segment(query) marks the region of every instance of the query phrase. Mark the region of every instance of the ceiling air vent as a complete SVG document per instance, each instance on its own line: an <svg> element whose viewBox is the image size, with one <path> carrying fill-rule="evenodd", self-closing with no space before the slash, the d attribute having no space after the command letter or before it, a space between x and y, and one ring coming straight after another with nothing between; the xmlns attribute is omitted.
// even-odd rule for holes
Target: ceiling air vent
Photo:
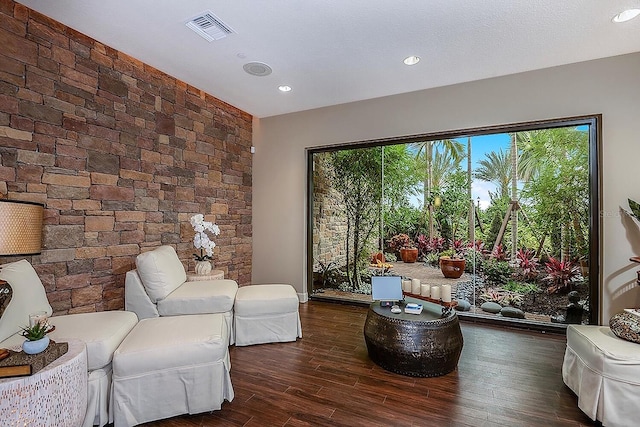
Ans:
<svg viewBox="0 0 640 427"><path fill-rule="evenodd" d="M235 32L228 25L224 23L216 16L212 12L208 10L194 17L186 23L186 26L194 31L203 38L210 42L221 39Z"/></svg>

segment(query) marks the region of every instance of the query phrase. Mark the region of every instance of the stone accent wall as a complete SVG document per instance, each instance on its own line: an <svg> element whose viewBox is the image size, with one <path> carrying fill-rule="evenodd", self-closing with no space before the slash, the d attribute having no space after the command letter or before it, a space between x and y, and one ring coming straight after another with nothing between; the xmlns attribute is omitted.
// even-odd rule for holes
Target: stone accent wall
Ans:
<svg viewBox="0 0 640 427"><path fill-rule="evenodd" d="M319 271L319 261L326 265L330 262L335 262L340 268L346 264L346 250L344 238L347 233L347 220L344 214L344 205L340 194L332 189L330 165L327 160L329 153L315 153L314 158L314 165L313 184L314 188L313 223L313 239L314 271Z"/></svg>
<svg viewBox="0 0 640 427"><path fill-rule="evenodd" d="M252 222L251 116L137 60L10 0L0 0L0 196L14 200L28 200L45 204L44 249L41 255L26 258L33 264L46 288L49 299L57 314L120 309L124 307L124 275L134 267L137 254L163 244L175 246L184 265L193 271L193 231L188 220L195 212L220 225L221 234L215 239L214 264L241 285L249 283L251 274ZM0 265L20 258L0 257Z"/></svg>

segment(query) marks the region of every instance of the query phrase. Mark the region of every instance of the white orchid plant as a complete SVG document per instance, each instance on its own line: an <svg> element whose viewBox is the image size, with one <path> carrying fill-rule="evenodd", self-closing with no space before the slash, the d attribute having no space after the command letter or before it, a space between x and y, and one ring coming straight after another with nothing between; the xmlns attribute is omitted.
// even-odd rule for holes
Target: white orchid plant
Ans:
<svg viewBox="0 0 640 427"><path fill-rule="evenodd" d="M204 216L201 214L196 214L191 217L190 222L195 232L194 239L194 247L200 250L200 254L193 253L196 261L205 261L211 259L213 256L213 250L216 245L214 241L210 239L208 232L216 236L220 234L219 226L214 223L204 220Z"/></svg>

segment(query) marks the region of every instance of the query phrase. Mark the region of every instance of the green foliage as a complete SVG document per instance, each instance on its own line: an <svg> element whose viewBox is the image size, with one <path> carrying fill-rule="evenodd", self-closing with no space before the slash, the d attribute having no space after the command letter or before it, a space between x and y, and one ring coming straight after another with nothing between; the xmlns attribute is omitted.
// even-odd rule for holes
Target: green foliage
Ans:
<svg viewBox="0 0 640 427"><path fill-rule="evenodd" d="M447 249L440 252L439 256L442 257L453 257L455 254L455 250L451 248L449 249Z"/></svg>
<svg viewBox="0 0 640 427"><path fill-rule="evenodd" d="M388 240L392 236L403 233L413 236L417 235L419 230L424 227L424 219L421 210L415 207L406 204L395 207L389 207L384 213L385 240Z"/></svg>
<svg viewBox="0 0 640 427"><path fill-rule="evenodd" d="M464 257L466 261L465 266L465 271L469 273L476 272L478 273L483 270L484 261L484 256L481 251L474 248L468 248L465 253ZM473 269L475 265L475 270Z"/></svg>
<svg viewBox="0 0 640 427"><path fill-rule="evenodd" d="M445 231L446 228L450 228L451 232L448 240L454 240L462 235L467 235L468 213L469 209L468 190L469 184L467 174L459 168L454 172L448 173L446 183L439 189L442 200L441 206L435 210L435 215L441 227L441 234L446 240Z"/></svg>
<svg viewBox="0 0 640 427"><path fill-rule="evenodd" d="M637 220L640 220L640 204L630 199L628 199L628 203L632 214Z"/></svg>
<svg viewBox="0 0 640 427"><path fill-rule="evenodd" d="M521 305L523 301L523 297L519 294L514 292L493 289L489 288L478 297L485 302L494 302L499 304L504 307L504 306L508 306L517 307Z"/></svg>
<svg viewBox="0 0 640 427"><path fill-rule="evenodd" d="M407 234L402 233L394 236L388 241L389 248L393 251L398 251L401 249L415 248L415 245L411 239Z"/></svg>
<svg viewBox="0 0 640 427"><path fill-rule="evenodd" d="M45 323L36 322L33 326L29 327L22 327L22 334L27 340L32 341L36 341L45 337L50 327Z"/></svg>
<svg viewBox="0 0 640 427"><path fill-rule="evenodd" d="M387 252L384 253L384 254L386 262L392 263L397 261L397 257L395 253Z"/></svg>
<svg viewBox="0 0 640 427"><path fill-rule="evenodd" d="M433 267L438 267L439 263L439 259L440 255L436 253L427 253L425 256L425 262L429 265Z"/></svg>
<svg viewBox="0 0 640 427"><path fill-rule="evenodd" d="M502 218L504 217L504 213L501 215L499 211L496 210L493 214L493 218L491 221L491 227L487 233L487 237L486 239L487 245L489 249L493 249L495 245L498 234L502 225Z"/></svg>
<svg viewBox="0 0 640 427"><path fill-rule="evenodd" d="M501 287L505 290L522 294L526 294L536 292L537 292L541 289L536 284L530 283L521 282L510 280Z"/></svg>
<svg viewBox="0 0 640 427"><path fill-rule="evenodd" d="M511 277L513 270L507 261L503 261L490 258L484 264L483 272L484 276L485 282L492 285L501 286L505 285Z"/></svg>
<svg viewBox="0 0 640 427"><path fill-rule="evenodd" d="M392 207L402 205L406 200L416 182L416 177L411 172L414 160L407 150L407 146L403 144L394 146L341 150L329 153L327 167L330 171L327 175L334 189L341 195L343 212L347 220L347 231L344 237L346 252L347 278L353 290L361 288L361 271L366 267L371 248L376 247L376 234L380 237L382 225L380 219L388 205Z"/></svg>
<svg viewBox="0 0 640 427"><path fill-rule="evenodd" d="M572 127L565 127L517 133L519 146L522 151L521 167L530 178L523 187L521 194L521 203L539 236L545 235L550 236L556 231L560 236L548 240L549 245L548 250L553 257L573 249L576 257L588 255L589 205L589 154L588 133Z"/></svg>

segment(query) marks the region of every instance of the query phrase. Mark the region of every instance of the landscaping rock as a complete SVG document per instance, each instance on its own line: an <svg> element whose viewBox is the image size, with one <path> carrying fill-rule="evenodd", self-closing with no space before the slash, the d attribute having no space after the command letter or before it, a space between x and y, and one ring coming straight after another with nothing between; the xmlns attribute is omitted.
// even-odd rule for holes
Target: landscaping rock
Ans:
<svg viewBox="0 0 640 427"><path fill-rule="evenodd" d="M503 307L500 312L501 315L505 317L524 319L525 317L525 313L521 310L517 308L508 306L509 307Z"/></svg>
<svg viewBox="0 0 640 427"><path fill-rule="evenodd" d="M458 304L455 307L456 310L461 311L469 311L471 306L471 305L468 301L464 300L458 300Z"/></svg>
<svg viewBox="0 0 640 427"><path fill-rule="evenodd" d="M483 311L495 314L500 313L503 307L499 304L494 302L486 302L481 305L481 308Z"/></svg>

